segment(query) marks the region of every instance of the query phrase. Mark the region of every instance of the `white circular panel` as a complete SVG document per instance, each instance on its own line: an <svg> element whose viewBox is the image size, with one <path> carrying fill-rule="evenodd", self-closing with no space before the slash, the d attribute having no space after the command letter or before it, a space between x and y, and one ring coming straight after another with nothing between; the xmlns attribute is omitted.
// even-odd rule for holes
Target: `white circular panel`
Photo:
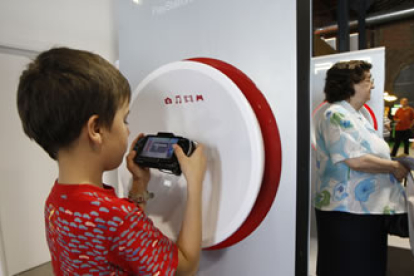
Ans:
<svg viewBox="0 0 414 276"><path fill-rule="evenodd" d="M192 61L180 61L163 66L146 77L133 93L129 118L131 135L130 142L140 133L153 134L160 132L169 132L192 139L205 145L208 162L206 177L203 185L203 248L210 247L223 241L234 233L247 218L256 200L262 181L264 166L263 142L259 124L250 105L238 87L223 73L208 65ZM155 192L155 198L148 202L146 212L162 232L174 240L177 238L181 225L186 199L186 184L184 178L152 170L152 176L148 190ZM119 174L120 182L127 192L130 181L130 173L122 165Z"/></svg>

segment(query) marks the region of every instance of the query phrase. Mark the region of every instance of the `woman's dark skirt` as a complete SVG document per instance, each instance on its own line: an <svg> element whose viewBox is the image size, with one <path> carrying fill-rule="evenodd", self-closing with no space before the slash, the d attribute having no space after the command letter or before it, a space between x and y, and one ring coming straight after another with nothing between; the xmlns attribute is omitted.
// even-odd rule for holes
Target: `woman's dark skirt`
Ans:
<svg viewBox="0 0 414 276"><path fill-rule="evenodd" d="M366 276L370 275L381 276L385 276L387 267L387 239L390 226L396 223L394 221L406 221L407 215L362 215L343 212L331 211L321 211L315 208L318 236L317 276Z"/></svg>

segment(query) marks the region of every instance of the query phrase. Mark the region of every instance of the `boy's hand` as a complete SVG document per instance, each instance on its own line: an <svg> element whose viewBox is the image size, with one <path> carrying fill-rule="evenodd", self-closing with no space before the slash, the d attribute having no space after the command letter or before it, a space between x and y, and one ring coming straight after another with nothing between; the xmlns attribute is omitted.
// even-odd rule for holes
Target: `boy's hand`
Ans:
<svg viewBox="0 0 414 276"><path fill-rule="evenodd" d="M137 137L132 143L130 147L130 151L126 157L127 165L128 170L130 171L133 177L133 185L132 189L133 189L137 192L143 192L147 190L147 186L150 178L150 173L149 168L143 168L137 165L134 161L134 159L137 153L134 149L134 147L137 142L140 138L144 137L144 134L140 133ZM134 187L134 186L138 186L139 187Z"/></svg>
<svg viewBox="0 0 414 276"><path fill-rule="evenodd" d="M201 144L197 144L197 147L190 157L187 157L180 146L174 144L174 151L180 165L180 167L188 183L192 183L189 185L197 185L201 187L204 177L206 169L206 158L204 152L204 146Z"/></svg>

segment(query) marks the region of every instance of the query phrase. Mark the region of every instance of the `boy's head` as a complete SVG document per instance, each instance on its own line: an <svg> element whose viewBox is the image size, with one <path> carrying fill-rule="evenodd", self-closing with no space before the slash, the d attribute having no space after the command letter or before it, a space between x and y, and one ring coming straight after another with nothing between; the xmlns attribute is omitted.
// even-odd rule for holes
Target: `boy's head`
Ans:
<svg viewBox="0 0 414 276"><path fill-rule="evenodd" d="M117 69L107 61L98 55L84 51L65 48L55 48L42 53L32 62L28 66L21 76L18 88L17 101L18 109L24 130L28 137L35 140L53 159L57 160L57 154L60 149L70 146L79 136L83 127L91 116L98 115L99 123L110 130L117 110L130 100L131 93L129 83Z"/></svg>

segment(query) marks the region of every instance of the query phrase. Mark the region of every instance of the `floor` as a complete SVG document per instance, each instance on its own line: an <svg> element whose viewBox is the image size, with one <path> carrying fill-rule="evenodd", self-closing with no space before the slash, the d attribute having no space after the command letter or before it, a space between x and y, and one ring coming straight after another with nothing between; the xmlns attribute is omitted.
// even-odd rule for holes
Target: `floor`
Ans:
<svg viewBox="0 0 414 276"><path fill-rule="evenodd" d="M411 253L408 248L400 247L389 246L388 255L388 271L387 276L412 276L414 269L414 257ZM17 274L16 276L53 276L52 269L50 263L45 264L37 267L25 272ZM309 265L310 271L310 276L314 276L315 275L314 271L316 266L316 252L311 252L310 257L310 261ZM311 250L316 248L315 243L316 245L316 240L311 240Z"/></svg>
<svg viewBox="0 0 414 276"><path fill-rule="evenodd" d="M49 261L48 263L44 264L29 270L18 274L15 275L17 276L53 276L53 274L51 264Z"/></svg>
<svg viewBox="0 0 414 276"><path fill-rule="evenodd" d="M414 257L408 249L401 248L389 246L388 251L388 276L406 276L414 274Z"/></svg>

